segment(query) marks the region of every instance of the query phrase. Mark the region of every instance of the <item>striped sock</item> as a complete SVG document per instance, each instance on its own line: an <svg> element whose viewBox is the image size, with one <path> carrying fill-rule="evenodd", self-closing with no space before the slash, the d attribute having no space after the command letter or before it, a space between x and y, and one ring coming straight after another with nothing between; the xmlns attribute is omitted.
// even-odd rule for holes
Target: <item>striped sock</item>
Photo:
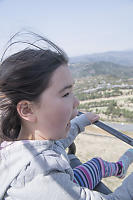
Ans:
<svg viewBox="0 0 133 200"><path fill-rule="evenodd" d="M100 158L97 158L99 161L101 165L102 171L102 178L113 176L117 176L119 171L119 166L118 162L114 163L115 162L109 162L105 161Z"/></svg>

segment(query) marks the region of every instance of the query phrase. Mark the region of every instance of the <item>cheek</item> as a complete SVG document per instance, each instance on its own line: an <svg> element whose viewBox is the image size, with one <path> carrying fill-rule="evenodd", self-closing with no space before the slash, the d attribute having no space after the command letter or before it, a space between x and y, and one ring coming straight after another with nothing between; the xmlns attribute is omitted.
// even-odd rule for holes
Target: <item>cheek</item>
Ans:
<svg viewBox="0 0 133 200"><path fill-rule="evenodd" d="M48 136L51 138L49 139L54 139L56 140L61 139L66 137L66 128L69 118L69 114L66 112L61 112L61 109L59 113L58 111L58 115L55 111L56 115L51 117L49 120L48 125L49 123L49 127L48 130L50 134Z"/></svg>
<svg viewBox="0 0 133 200"><path fill-rule="evenodd" d="M72 110L71 106L69 106L66 104L61 103L57 104L56 102L56 106L53 110L53 114L51 118L50 119L51 124L52 122L52 128L51 126L52 130L56 133L54 134L61 134L63 130L67 127L66 126L70 119L72 114Z"/></svg>
<svg viewBox="0 0 133 200"><path fill-rule="evenodd" d="M69 121L71 116L72 110L70 107L66 106L66 105L62 107L61 104L58 110L58 112L56 109L55 114L56 112L55 117L56 122L62 124L63 126L67 124L65 123L69 123L67 122Z"/></svg>
<svg viewBox="0 0 133 200"><path fill-rule="evenodd" d="M41 124L42 127L47 129L47 131L50 131L52 135L52 130L53 132L53 134L60 134L64 129L71 118L71 117L73 113L73 106L72 102L71 102L66 99L67 100L57 99L55 97L53 102L52 100L47 103L47 107L45 106L42 107L41 111L40 111L42 115L40 116Z"/></svg>

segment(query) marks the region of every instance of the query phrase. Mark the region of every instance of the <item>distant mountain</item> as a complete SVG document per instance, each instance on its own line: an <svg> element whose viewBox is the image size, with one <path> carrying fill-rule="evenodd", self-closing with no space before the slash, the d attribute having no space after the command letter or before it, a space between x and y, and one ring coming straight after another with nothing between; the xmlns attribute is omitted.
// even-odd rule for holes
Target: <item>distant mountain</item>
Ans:
<svg viewBox="0 0 133 200"><path fill-rule="evenodd" d="M128 50L130 51L113 51L102 53L98 53L86 55L81 56L73 57L70 58L70 63L92 63L101 61L110 62L117 64L128 66L133 66L133 50Z"/></svg>
<svg viewBox="0 0 133 200"><path fill-rule="evenodd" d="M132 78L133 76L133 67L120 65L116 64L115 64L111 62L99 61L101 62L89 63L76 63L70 64L70 69L72 73L73 77L78 78L80 78L90 76L105 75L109 75L114 77L123 78Z"/></svg>

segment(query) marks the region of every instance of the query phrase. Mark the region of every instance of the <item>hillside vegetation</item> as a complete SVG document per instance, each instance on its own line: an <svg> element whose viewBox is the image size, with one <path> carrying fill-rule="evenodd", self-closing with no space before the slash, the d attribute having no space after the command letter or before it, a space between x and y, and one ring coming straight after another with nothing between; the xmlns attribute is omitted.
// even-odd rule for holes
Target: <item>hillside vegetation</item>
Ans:
<svg viewBox="0 0 133 200"><path fill-rule="evenodd" d="M133 67L117 64L110 62L101 61L99 62L89 63L81 62L70 64L70 69L75 79L75 84L74 91L75 95L79 98L80 102L79 110L86 112L87 111L93 111L99 114L102 120L126 122L133 122Z"/></svg>

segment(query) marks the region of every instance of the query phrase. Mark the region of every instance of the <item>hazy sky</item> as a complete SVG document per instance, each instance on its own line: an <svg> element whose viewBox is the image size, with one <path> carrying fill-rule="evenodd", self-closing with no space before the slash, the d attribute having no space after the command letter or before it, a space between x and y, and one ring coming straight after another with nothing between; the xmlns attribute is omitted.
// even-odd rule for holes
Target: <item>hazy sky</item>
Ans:
<svg viewBox="0 0 133 200"><path fill-rule="evenodd" d="M69 56L73 56L77 55L114 50L126 50L133 49L133 0L0 0L0 49L7 42L14 33L24 28L29 29L42 34L55 42L65 50Z"/></svg>

